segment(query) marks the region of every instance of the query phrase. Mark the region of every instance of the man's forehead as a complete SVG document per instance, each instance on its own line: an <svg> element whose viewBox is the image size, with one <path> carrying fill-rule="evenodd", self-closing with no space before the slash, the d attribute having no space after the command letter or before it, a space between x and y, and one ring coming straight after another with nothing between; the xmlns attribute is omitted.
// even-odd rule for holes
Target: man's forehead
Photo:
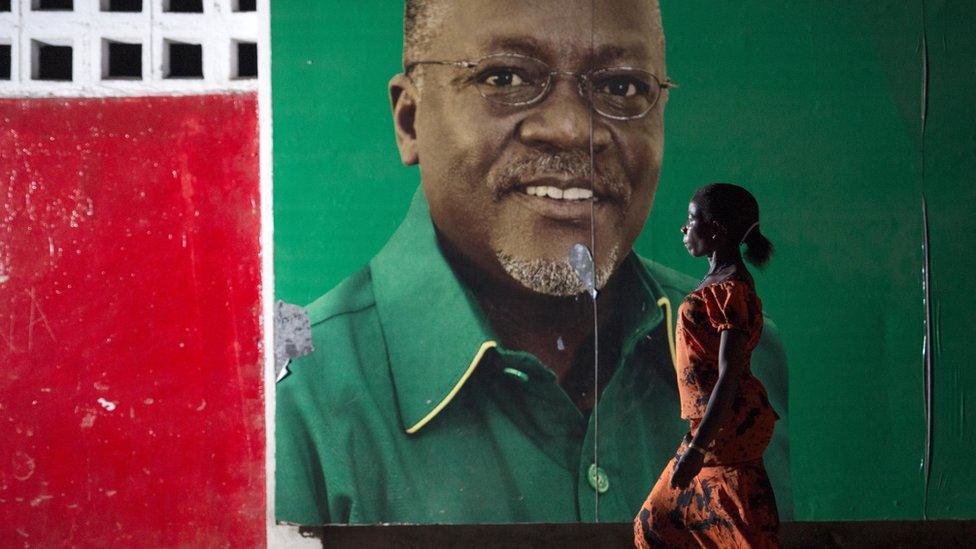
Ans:
<svg viewBox="0 0 976 549"><path fill-rule="evenodd" d="M448 2L437 25L436 38L430 43L432 56L448 58L485 55L502 51L512 51L555 61L559 58L578 58L582 61L601 63L623 60L657 63L663 60L663 38L656 0L453 0Z"/></svg>

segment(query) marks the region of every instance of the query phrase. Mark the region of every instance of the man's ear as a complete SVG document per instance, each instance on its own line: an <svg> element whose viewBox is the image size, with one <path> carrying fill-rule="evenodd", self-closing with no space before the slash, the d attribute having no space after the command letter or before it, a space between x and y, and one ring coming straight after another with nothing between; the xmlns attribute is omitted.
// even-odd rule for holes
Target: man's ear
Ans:
<svg viewBox="0 0 976 549"><path fill-rule="evenodd" d="M393 115L395 135L397 145L403 165L416 165L419 161L419 154L417 149L416 116L418 97L418 91L415 84L406 75L401 73L394 76L390 81L388 86Z"/></svg>

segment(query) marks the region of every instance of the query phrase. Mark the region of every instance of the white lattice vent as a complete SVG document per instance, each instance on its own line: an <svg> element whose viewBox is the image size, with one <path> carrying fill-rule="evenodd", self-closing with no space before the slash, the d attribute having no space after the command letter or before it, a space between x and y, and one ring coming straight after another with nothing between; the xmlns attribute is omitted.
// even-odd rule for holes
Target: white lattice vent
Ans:
<svg viewBox="0 0 976 549"><path fill-rule="evenodd" d="M265 46L258 41L258 14L256 0L0 0L0 97L45 96L90 96L184 94L256 90L258 50Z"/></svg>

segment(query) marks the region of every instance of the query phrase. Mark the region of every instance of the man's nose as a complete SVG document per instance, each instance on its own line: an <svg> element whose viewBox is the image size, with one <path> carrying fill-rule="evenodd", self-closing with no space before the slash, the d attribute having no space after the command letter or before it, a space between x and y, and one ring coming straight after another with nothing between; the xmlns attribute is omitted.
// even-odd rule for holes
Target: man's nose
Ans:
<svg viewBox="0 0 976 549"><path fill-rule="evenodd" d="M551 90L540 102L530 107L531 111L518 128L519 139L527 145L558 150L589 150L591 143L591 109L587 101L580 95L576 80L572 78L556 77ZM598 153L611 142L610 132L605 125L606 121L596 113L592 111L592 144L594 153Z"/></svg>

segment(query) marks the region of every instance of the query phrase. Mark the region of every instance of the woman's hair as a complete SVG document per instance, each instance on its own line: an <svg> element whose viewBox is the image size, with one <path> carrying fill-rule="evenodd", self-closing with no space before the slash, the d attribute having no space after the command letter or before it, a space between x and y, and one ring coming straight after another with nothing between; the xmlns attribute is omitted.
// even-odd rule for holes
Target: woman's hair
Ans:
<svg viewBox="0 0 976 549"><path fill-rule="evenodd" d="M762 268L768 261L774 250L773 245L761 232L759 222L759 209L757 201L749 191L739 186L726 183L713 183L700 188L692 198L703 211L703 216L707 219L721 224L727 231L729 238L746 244L747 248L744 256L751 263Z"/></svg>

